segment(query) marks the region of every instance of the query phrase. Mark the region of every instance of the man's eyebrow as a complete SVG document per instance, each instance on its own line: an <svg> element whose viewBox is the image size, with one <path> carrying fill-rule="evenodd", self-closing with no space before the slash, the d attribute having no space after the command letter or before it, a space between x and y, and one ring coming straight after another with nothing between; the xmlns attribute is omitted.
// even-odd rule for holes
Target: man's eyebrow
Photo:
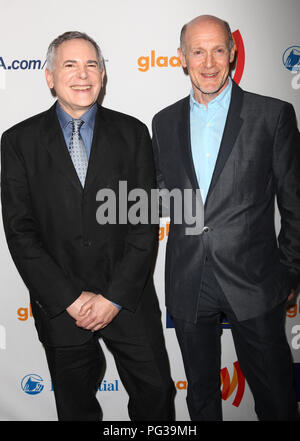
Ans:
<svg viewBox="0 0 300 441"><path fill-rule="evenodd" d="M76 63L79 61L75 59L67 59L69 60L65 60L63 63L63 64L70 63ZM98 60L94 59L96 60L87 60L87 63L94 63L99 64Z"/></svg>
<svg viewBox="0 0 300 441"><path fill-rule="evenodd" d="M69 59L67 61L66 59L63 63L63 64L70 63L76 63L77 61L78 60Z"/></svg>
<svg viewBox="0 0 300 441"><path fill-rule="evenodd" d="M207 49L203 46L199 45L196 45L191 47L191 50L197 50L202 49L200 50L205 50ZM220 43L215 45L211 48L213 49L226 47L226 44L224 43Z"/></svg>

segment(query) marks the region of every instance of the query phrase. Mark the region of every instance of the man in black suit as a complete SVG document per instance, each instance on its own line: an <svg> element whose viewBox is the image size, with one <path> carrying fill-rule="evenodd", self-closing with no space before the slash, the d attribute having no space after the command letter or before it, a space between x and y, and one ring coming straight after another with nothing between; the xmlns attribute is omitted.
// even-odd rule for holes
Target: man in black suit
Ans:
<svg viewBox="0 0 300 441"><path fill-rule="evenodd" d="M100 420L101 409L95 397L105 362L98 340L100 335L114 356L119 375L129 395L128 413L132 420L172 420L174 385L171 379L161 324L160 312L151 274L157 239L157 228L150 224L99 224L96 219L97 204L96 199L98 190L108 188L114 190L118 204L118 184L120 180L126 181L129 188L140 188L148 192L154 186L155 178L151 141L146 126L134 118L99 106L96 102L101 90L105 73L103 59L98 45L85 33L67 32L56 39L48 46L46 79L50 89L55 91L58 101L47 111L23 121L6 131L2 137L2 168L1 183L3 220L9 249L20 274L29 290L34 318L40 340L44 345L53 384L59 420Z"/></svg>
<svg viewBox="0 0 300 441"><path fill-rule="evenodd" d="M173 207L170 213L171 222L166 254L166 305L173 319L185 366L188 382L187 403L192 420L218 420L222 418L220 383L220 356L221 314L225 314L230 322L238 360L253 393L258 418L262 420L298 419L297 406L293 381L292 358L286 338L284 322L286 301L298 284L300 269L300 140L293 107L285 102L243 91L229 76L230 64L234 61L235 49L229 25L219 18L201 15L183 27L181 34L181 48L177 51L183 67L187 69L192 83L191 95L157 113L153 120L153 141L159 186L170 192L172 189L193 190L197 217L194 231L189 222L195 215L190 205L184 203L184 220L181 224L173 221L178 214ZM277 241L274 225L274 205L275 195L281 216L281 230Z"/></svg>

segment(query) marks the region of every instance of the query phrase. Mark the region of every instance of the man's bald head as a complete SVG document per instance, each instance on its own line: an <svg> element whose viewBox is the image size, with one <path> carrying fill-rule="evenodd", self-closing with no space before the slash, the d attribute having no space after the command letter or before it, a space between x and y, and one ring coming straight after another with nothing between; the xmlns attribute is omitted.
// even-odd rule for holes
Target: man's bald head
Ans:
<svg viewBox="0 0 300 441"><path fill-rule="evenodd" d="M228 47L229 51L234 47L234 43L229 23L217 17L210 15L203 15L197 17L193 19L189 22L184 25L181 31L180 38L180 47L184 55L185 53L185 37L187 30L192 31L193 27L200 26L203 24L208 24L210 23L219 25L224 28L225 33L227 34L228 40Z"/></svg>

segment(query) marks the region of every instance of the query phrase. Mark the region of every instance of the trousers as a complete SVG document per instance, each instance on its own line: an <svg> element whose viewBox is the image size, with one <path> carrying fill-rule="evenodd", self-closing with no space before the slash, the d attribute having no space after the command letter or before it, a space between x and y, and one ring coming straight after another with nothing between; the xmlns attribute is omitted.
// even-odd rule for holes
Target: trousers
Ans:
<svg viewBox="0 0 300 441"><path fill-rule="evenodd" d="M207 265L204 271L197 315L197 323L190 323L172 316L181 351L188 382L187 403L191 420L200 421L213 421L222 420L222 411L220 375L221 361L221 318L224 313L230 324L233 339L239 363L254 397L255 409L258 419L263 421L290 420L299 420L298 409L294 384L292 358L285 331L285 304L281 304L264 314L249 320L238 321L233 311L215 277L211 266Z"/></svg>
<svg viewBox="0 0 300 441"><path fill-rule="evenodd" d="M128 394L128 411L131 421L141 421L154 420L171 421L175 419L174 401L175 391L174 383L171 378L169 363L164 340L160 315L157 311L147 315L142 310L133 314L123 309L118 315L106 328L91 334L91 339L81 346L55 347L44 345L49 368L52 380L58 417L59 421L100 421L103 416L100 404L96 396L97 391L105 370L105 358L99 342L100 337L113 355L121 381Z"/></svg>

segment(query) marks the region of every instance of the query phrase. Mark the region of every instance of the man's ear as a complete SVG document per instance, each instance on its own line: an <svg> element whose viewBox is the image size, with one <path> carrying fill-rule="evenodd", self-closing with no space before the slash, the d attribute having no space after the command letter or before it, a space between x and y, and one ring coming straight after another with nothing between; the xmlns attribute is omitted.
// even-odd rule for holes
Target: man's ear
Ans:
<svg viewBox="0 0 300 441"><path fill-rule="evenodd" d="M54 83L53 76L52 72L48 69L46 67L45 73L46 81L48 85L49 88L52 89L54 88Z"/></svg>
<svg viewBox="0 0 300 441"><path fill-rule="evenodd" d="M104 67L103 70L101 72L101 86L103 86L103 83L106 72Z"/></svg>
<svg viewBox="0 0 300 441"><path fill-rule="evenodd" d="M178 47L177 52L178 56L180 60L181 64L184 67L182 68L186 68L187 67L186 60L185 56L180 47L179 49Z"/></svg>
<svg viewBox="0 0 300 441"><path fill-rule="evenodd" d="M230 63L233 63L235 57L235 53L237 49L236 46L235 42L231 50L230 51Z"/></svg>

